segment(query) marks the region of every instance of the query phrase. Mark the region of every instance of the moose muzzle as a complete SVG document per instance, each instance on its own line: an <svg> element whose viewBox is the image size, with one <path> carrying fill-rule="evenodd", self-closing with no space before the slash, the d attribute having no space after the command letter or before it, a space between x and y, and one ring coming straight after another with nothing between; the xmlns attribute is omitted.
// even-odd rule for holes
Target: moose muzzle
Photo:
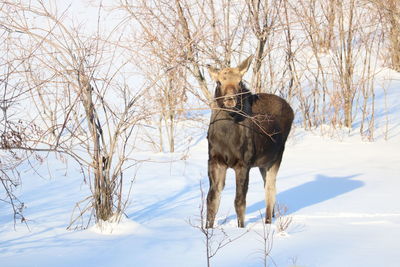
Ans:
<svg viewBox="0 0 400 267"><path fill-rule="evenodd" d="M223 100L223 103L226 108L234 108L236 105L237 104L236 97L235 95L228 95L230 96L225 96Z"/></svg>

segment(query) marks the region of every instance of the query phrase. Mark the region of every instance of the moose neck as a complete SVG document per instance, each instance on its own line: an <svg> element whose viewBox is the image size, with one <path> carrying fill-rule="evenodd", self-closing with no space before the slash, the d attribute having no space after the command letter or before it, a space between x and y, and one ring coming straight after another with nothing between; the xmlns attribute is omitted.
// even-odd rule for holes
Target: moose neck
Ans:
<svg viewBox="0 0 400 267"><path fill-rule="evenodd" d="M215 92L215 98L220 112L223 112L230 116L235 122L239 122L252 115L251 107L252 103L252 94L245 86L241 81L240 83L240 89L237 95L237 103L235 107L231 108L226 108L223 103L223 97L221 94L221 84L217 82L217 86Z"/></svg>

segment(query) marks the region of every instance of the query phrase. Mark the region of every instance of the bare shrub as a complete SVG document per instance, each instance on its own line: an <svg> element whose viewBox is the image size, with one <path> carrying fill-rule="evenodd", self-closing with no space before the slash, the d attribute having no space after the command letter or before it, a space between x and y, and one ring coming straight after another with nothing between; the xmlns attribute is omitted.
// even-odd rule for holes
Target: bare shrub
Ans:
<svg viewBox="0 0 400 267"><path fill-rule="evenodd" d="M30 57L22 57L15 51L16 47L12 37L15 32L14 30L3 26L0 30L0 35L3 39L0 45L0 147L0 188L3 189L0 196L0 201L9 204L13 212L14 228L17 221L27 223L27 219L24 215L24 211L26 207L23 201L18 196L16 192L17 188L21 186L22 182L18 168L26 159L35 158L40 162L42 161L41 157L32 151L14 150L10 148L24 146L32 136L37 136L40 134L36 124L32 121L25 120L18 115L19 103L31 89L26 87L24 82L19 79L20 71L20 66Z"/></svg>
<svg viewBox="0 0 400 267"><path fill-rule="evenodd" d="M185 80L188 90L202 101L209 106L213 97L209 90L204 71L205 63L210 60L215 61L219 67L226 67L230 65L234 55L241 55L245 45L249 30L243 13L247 6L239 1L225 1L217 2L210 0L204 1L176 0L171 2L159 1L139 1L135 4L128 0L121 0L118 9L125 11L133 21L139 24L147 48L152 47L152 57L158 61L166 64L165 68L169 70L173 68L185 68L189 74L181 78Z"/></svg>
<svg viewBox="0 0 400 267"><path fill-rule="evenodd" d="M273 247L274 237L275 232L271 229L271 224L269 224L265 223L265 219L260 210L260 216L262 227L262 232L255 231L259 238L259 240L262 245L262 249L259 250L259 255L260 253L263 262L263 266L265 267L270 266L267 264L271 261L276 267L276 265L271 256L271 252Z"/></svg>
<svg viewBox="0 0 400 267"><path fill-rule="evenodd" d="M274 39L272 36L276 30L282 5L282 0L276 1L272 1L268 0L264 1L260 0L246 0L247 7L249 14L251 28L255 37L256 37L257 43L254 60L253 75L251 85L253 91L257 93L264 92L266 84L261 82L265 79L263 76L268 73L263 72L261 67L264 62L265 57L270 53L274 45Z"/></svg>
<svg viewBox="0 0 400 267"><path fill-rule="evenodd" d="M250 232L251 228L247 229L241 233L233 237L229 236L224 227L223 224L225 224L227 219L226 217L221 225L215 226L214 228L210 228L206 227L207 221L206 199L202 184L200 181L200 186L201 202L199 206L199 215L196 223L189 219L188 224L192 227L200 231L203 235L206 252L207 267L211 266L211 260L221 249L230 244L236 241L245 235Z"/></svg>
<svg viewBox="0 0 400 267"><path fill-rule="evenodd" d="M288 229L292 223L293 219L292 217L287 215L288 209L286 205L278 204L277 204L275 208L276 208L276 215L277 217L275 225L278 233L285 233Z"/></svg>
<svg viewBox="0 0 400 267"><path fill-rule="evenodd" d="M114 37L115 32L102 33L98 28L95 34L91 36L84 35L82 29L75 27L73 21L67 21L66 10L60 14L55 7L48 7L41 0L27 4L10 1L3 1L1 14L2 18L1 24L14 33L12 37L19 53L27 58L20 67L22 71L19 77L31 89L27 95L37 115L34 120L43 134L39 136L30 136L30 141L23 144L15 144L7 149L17 149L29 151L43 151L61 153L76 161L82 170L85 182L89 184L92 195L77 204L78 210L77 217L70 222L75 223L84 213L94 214L96 220L107 220L115 214L120 214L124 205L123 193L124 171L135 163L129 157L131 148L127 145L137 123L147 115L139 110L137 102L140 97L140 90L134 90L128 86L125 79L117 79L127 64L129 59L123 57L123 52L109 40ZM31 114L25 114L28 118Z"/></svg>
<svg viewBox="0 0 400 267"><path fill-rule="evenodd" d="M400 5L399 1L395 0L368 0L375 6L375 10L372 11L380 14L381 18L381 22L384 28L387 35L388 51L390 64L391 68L400 73L400 53L399 49L400 45Z"/></svg>
<svg viewBox="0 0 400 267"><path fill-rule="evenodd" d="M5 195L0 196L0 201L9 204L13 211L14 228L18 220L22 223L28 222L24 215L25 203L20 200L14 192L17 187L20 186L21 182L20 177L18 173L13 172L14 166L10 169L4 166L3 162L0 162L0 168L1 166L0 175L0 179L2 188L4 189Z"/></svg>

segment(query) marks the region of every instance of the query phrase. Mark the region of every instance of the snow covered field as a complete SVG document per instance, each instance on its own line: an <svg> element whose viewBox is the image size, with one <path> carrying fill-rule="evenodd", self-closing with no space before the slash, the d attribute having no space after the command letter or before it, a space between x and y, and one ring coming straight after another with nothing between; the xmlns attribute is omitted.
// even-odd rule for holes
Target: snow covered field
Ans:
<svg viewBox="0 0 400 267"><path fill-rule="evenodd" d="M191 149L187 160L178 160L181 154L155 154L141 155L153 159L138 169L133 187L131 202L127 210L128 217L110 233L101 233L94 227L81 231L66 231L74 204L88 193L78 172L70 165L67 170L57 160L51 163L52 168L58 164L59 168L49 176L46 165L40 168L41 178L29 171L23 174L21 197L27 206L26 215L29 220L29 230L22 224L17 224L15 231L9 207L1 206L0 229L0 266L206 266L206 257L202 234L187 223L188 219L196 223L199 213L200 195L199 180L208 188L206 169L207 155L207 141L204 134ZM398 240L400 236L400 196L397 191L400 186L399 135L388 141L379 140L371 143L361 141L359 136L346 137L341 141L324 137L296 128L288 144L277 183L279 203L286 205L289 210L287 216L291 216L293 221L284 235L275 233L269 266L398 266L400 259ZM246 222L249 233L220 250L211 260L212 266L262 266L262 245L259 234L263 231L259 212L264 212L262 179L257 170L253 169L248 193ZM233 172L228 172L227 183L224 191L218 216L220 223L227 216L228 220L223 227L233 238L246 230L236 228L236 219L233 204L235 186ZM276 230L273 224L271 232Z"/></svg>

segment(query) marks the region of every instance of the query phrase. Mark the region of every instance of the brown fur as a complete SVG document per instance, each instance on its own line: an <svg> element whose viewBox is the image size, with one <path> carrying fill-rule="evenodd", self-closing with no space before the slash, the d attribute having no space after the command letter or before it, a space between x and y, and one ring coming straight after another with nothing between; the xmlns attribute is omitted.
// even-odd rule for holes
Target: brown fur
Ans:
<svg viewBox="0 0 400 267"><path fill-rule="evenodd" d="M289 134L294 116L293 110L285 100L272 94L251 94L241 82L241 78L249 66L251 57L236 68L231 68L220 71L209 69L212 77L217 81L215 96L217 108L213 109L208 132L209 151L208 170L210 187L207 198L207 227L213 227L220 200L220 196L225 184L225 177L227 168L234 168L236 176L236 188L235 207L238 219L238 227L244 227L244 218L246 206L246 197L249 180L249 172L251 167L259 167L264 180L266 195L266 222L271 223L276 192L275 185L276 175L281 162L286 140Z"/></svg>

